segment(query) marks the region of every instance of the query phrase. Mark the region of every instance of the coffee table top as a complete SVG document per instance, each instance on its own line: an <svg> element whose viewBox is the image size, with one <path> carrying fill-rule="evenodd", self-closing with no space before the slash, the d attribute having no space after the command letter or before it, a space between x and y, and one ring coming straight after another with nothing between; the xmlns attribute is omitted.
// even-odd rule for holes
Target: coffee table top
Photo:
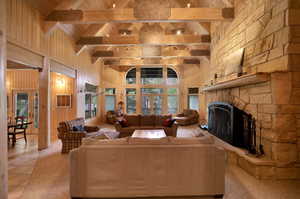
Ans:
<svg viewBox="0 0 300 199"><path fill-rule="evenodd" d="M151 139L160 138L166 137L165 131L162 129L156 129L152 130L135 130L132 136L134 138L147 138Z"/></svg>

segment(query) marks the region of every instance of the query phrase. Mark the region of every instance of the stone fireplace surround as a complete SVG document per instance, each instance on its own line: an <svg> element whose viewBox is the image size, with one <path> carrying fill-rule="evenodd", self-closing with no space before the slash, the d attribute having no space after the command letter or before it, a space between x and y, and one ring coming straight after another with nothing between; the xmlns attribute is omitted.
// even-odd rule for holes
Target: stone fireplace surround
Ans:
<svg viewBox="0 0 300 199"><path fill-rule="evenodd" d="M261 136L262 134L262 142L266 156L260 157L256 157L246 154L245 150L230 146L218 139L218 143L226 148L228 152L228 162L235 164L245 170L252 175L260 179L300 179L300 105L299 107L300 98L298 91L292 86L300 81L290 72L284 73L271 73L269 81L262 83L248 85L237 87L205 92L206 104L218 101L229 103L248 113L252 114L257 119L257 142L259 145L260 133L260 123L262 127Z"/></svg>

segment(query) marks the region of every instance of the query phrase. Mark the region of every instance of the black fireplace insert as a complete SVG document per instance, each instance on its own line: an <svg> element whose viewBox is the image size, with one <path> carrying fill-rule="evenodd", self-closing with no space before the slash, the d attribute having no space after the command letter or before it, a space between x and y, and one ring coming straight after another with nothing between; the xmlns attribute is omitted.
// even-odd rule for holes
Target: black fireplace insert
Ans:
<svg viewBox="0 0 300 199"><path fill-rule="evenodd" d="M255 121L251 114L245 112L230 104L221 102L215 102L208 105L208 131L212 134L216 136L226 142L232 145L237 147L246 149L252 153L255 153L256 143Z"/></svg>

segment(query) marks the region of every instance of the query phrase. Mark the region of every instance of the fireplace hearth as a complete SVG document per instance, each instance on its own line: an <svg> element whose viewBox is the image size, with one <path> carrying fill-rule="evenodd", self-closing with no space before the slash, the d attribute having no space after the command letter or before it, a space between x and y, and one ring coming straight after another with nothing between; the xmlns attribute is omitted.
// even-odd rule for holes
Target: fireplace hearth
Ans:
<svg viewBox="0 0 300 199"><path fill-rule="evenodd" d="M212 134L226 142L236 147L247 149L251 153L256 153L256 142L255 121L251 114L245 112L230 104L221 102L215 102L208 105L208 132Z"/></svg>

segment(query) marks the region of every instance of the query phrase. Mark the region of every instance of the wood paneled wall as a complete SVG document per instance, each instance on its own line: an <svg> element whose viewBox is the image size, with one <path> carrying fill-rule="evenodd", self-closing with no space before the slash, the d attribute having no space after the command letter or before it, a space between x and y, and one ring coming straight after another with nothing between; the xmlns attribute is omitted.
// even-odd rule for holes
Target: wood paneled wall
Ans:
<svg viewBox="0 0 300 199"><path fill-rule="evenodd" d="M55 141L58 139L57 136L57 129L59 122L74 119L76 116L76 94L75 92L76 88L76 84L75 79L69 77L58 73L52 72L51 73L51 141ZM72 97L72 106L69 108L57 108L56 103L56 96L59 95L63 95L61 94L71 95Z"/></svg>
<svg viewBox="0 0 300 199"><path fill-rule="evenodd" d="M61 63L73 69L77 70L77 75L76 84L78 96L77 103L78 111L77 116L84 117L84 95L79 94L79 90L83 90L86 81L95 85L99 85L100 79L100 69L101 65L99 62L96 64L92 64L90 54L86 51L82 52L79 56L76 55L74 50L75 46L74 40L68 35L60 29L55 30L51 35L46 36L43 31L41 25L43 22L42 17L39 12L30 5L28 1L18 0L7 0L8 4L7 20L8 24L7 30L8 34L8 41L13 44L43 56Z"/></svg>

